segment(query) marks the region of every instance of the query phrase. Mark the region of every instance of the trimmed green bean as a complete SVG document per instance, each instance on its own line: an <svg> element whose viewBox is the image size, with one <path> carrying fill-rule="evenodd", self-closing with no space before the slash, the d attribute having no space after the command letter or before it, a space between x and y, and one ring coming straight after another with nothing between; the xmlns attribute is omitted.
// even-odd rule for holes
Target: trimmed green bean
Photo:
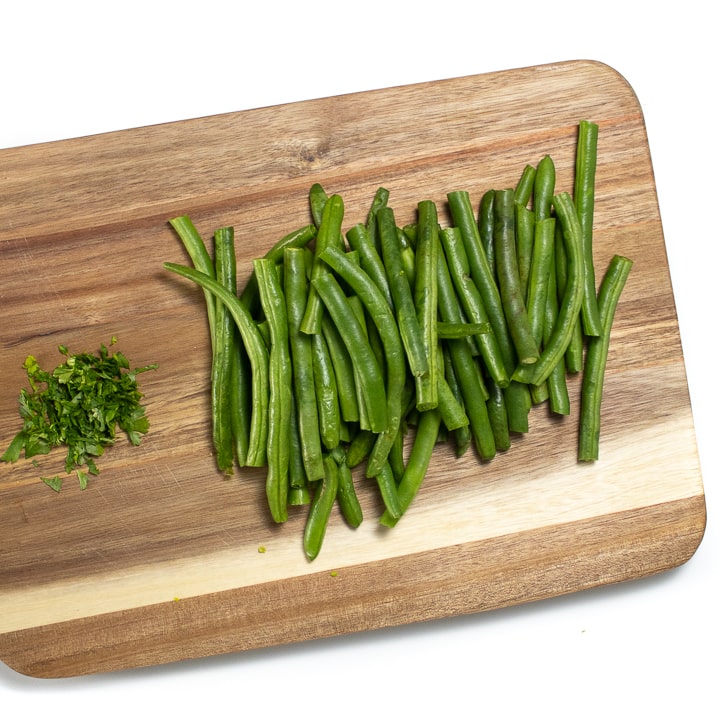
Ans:
<svg viewBox="0 0 720 720"><path fill-rule="evenodd" d="M515 350L511 339L500 293L497 285L495 272L490 266L481 241L479 227L474 218L468 191L454 191L447 194L451 214L454 225L460 229L468 258L470 274L480 293L504 361L507 374L512 373L515 363ZM493 224L497 192L493 191Z"/></svg>
<svg viewBox="0 0 720 720"><path fill-rule="evenodd" d="M324 478L316 483L304 529L303 544L306 557L311 561L317 557L323 545L331 513L337 497L339 480L337 463L329 453L324 456Z"/></svg>
<svg viewBox="0 0 720 720"><path fill-rule="evenodd" d="M554 257L555 229L555 218L549 217L536 224L531 269L529 279L527 309L530 327L538 347L542 345L550 273Z"/></svg>
<svg viewBox="0 0 720 720"><path fill-rule="evenodd" d="M583 119L579 124L576 154L574 200L580 226L582 240L581 244L584 266L584 290L581 316L585 335L598 337L603 330L599 314L595 283L595 275L593 257L593 230L595 195L595 182L597 159L598 125Z"/></svg>
<svg viewBox="0 0 720 720"><path fill-rule="evenodd" d="M386 366L386 393L388 426L379 435L370 456L367 469L367 477L374 477L385 462L399 430L402 413L402 391L406 377L406 367L405 356L399 330L392 311L380 291L366 272L348 260L346 254L334 248L329 248L320 256L351 288L360 299L381 339Z"/></svg>
<svg viewBox="0 0 720 720"><path fill-rule="evenodd" d="M330 246L342 247L343 239L341 228L344 215L344 202L340 195L334 194L329 197L323 208L323 217L316 236L315 258L311 270L311 276L312 284L309 291L305 314L301 326L301 331L307 334L319 334L322 330L322 318L323 306L318 296L314 281L328 271L324 263L318 259L319 254L326 248Z"/></svg>
<svg viewBox="0 0 720 720"><path fill-rule="evenodd" d="M339 445L341 432L341 415L337 382L329 349L324 335L321 333L310 336L311 346L314 392L317 403L317 411L320 437L325 448L330 451Z"/></svg>
<svg viewBox="0 0 720 720"><path fill-rule="evenodd" d="M535 224L535 212L523 205L515 202L515 243L519 281L522 298L526 303L534 240Z"/></svg>
<svg viewBox="0 0 720 720"><path fill-rule="evenodd" d="M252 264L257 279L261 306L268 323L271 341L269 363L270 393L268 415L268 438L266 488L268 504L273 520L278 523L286 521L288 516L287 507L289 484L289 457L292 405L292 361L290 353L288 324L285 298L275 262L267 259L255 259Z"/></svg>
<svg viewBox="0 0 720 720"><path fill-rule="evenodd" d="M329 197L321 184L316 182L312 184L309 193L309 200L311 215L315 226L319 227L322 221L324 207Z"/></svg>
<svg viewBox="0 0 720 720"><path fill-rule="evenodd" d="M344 461L336 461L337 465L338 481L337 500L342 515L346 522L353 528L359 527L363 520L363 512L356 491L353 479L352 471Z"/></svg>
<svg viewBox="0 0 720 720"><path fill-rule="evenodd" d="M580 315L573 324L573 329L570 341L566 350L564 359L567 373L574 374L578 373L582 370L585 344ZM562 225L556 221L555 261L556 283L558 302L562 300L567 286L568 272L567 251L566 251Z"/></svg>
<svg viewBox="0 0 720 720"><path fill-rule="evenodd" d="M220 299L214 298L215 306L215 324L211 371L211 403L212 435L218 469L225 474L233 474L235 454L235 445L233 431L235 424L233 413L237 406L234 396L235 391L241 389L235 383L238 379L237 368L239 345L234 321L228 309ZM218 282L230 292L236 293L236 265L234 247L234 231L232 227L223 227L214 232L215 276Z"/></svg>
<svg viewBox="0 0 720 720"><path fill-rule="evenodd" d="M480 243L485 253L488 266L492 275L495 276L494 247L493 237L494 219L493 211L494 199L494 190L489 190L482 195L478 215L478 227Z"/></svg>
<svg viewBox="0 0 720 720"><path fill-rule="evenodd" d="M288 471L289 479L288 505L293 506L304 505L310 503L310 496L303 458L303 451L297 419L297 414L294 407L294 396L293 398L293 411L291 414L290 432L289 467Z"/></svg>
<svg viewBox="0 0 720 720"><path fill-rule="evenodd" d="M423 347L427 359L428 371L416 379L416 404L421 412L438 406L438 380L439 374L437 364L438 355L437 351L438 339L437 325L438 317L437 260L439 249L439 230L437 208L432 200L423 200L418 203L418 228L415 250L416 276L414 286L414 299L418 321L420 327Z"/></svg>
<svg viewBox="0 0 720 720"><path fill-rule="evenodd" d="M196 283L223 301L229 309L238 328L250 359L252 374L252 407L250 433L246 465L256 467L264 465L266 460L266 444L268 429L269 365L268 351L258 327L246 308L237 297L207 275L194 269L173 263L165 262L164 268Z"/></svg>
<svg viewBox="0 0 720 720"><path fill-rule="evenodd" d="M515 207L512 190L495 191L494 210L494 237L498 285L508 325L520 366L535 364L540 355L529 325L519 274L515 244Z"/></svg>
<svg viewBox="0 0 720 720"><path fill-rule="evenodd" d="M184 215L172 218L169 222L181 240L189 256L195 270L201 272L214 279L215 275L214 264L198 231L189 216ZM211 341L214 345L215 315L216 305L211 291L203 288L207 309L208 324Z"/></svg>
<svg viewBox="0 0 720 720"><path fill-rule="evenodd" d="M601 335L589 339L582 382L578 459L582 462L589 462L599 459L599 442L601 423L601 408L604 380L610 341L611 331L618 302L633 264L628 258L617 255L612 258L601 284L598 295L598 307L602 331Z"/></svg>
<svg viewBox="0 0 720 720"><path fill-rule="evenodd" d="M412 374L416 377L428 373L428 360L425 353L422 334L416 313L412 290L402 264L400 247L394 213L391 207L382 207L377 214L378 226L383 258L385 265L398 327Z"/></svg>
<svg viewBox="0 0 720 720"><path fill-rule="evenodd" d="M398 484L389 462L385 462L374 478L380 492L384 507L383 515L395 521L402 515L403 510L398 488Z"/></svg>
<svg viewBox="0 0 720 720"><path fill-rule="evenodd" d="M539 360L533 367L519 367L514 376L516 380L538 385L545 381L560 358L565 352L571 339L574 325L580 312L584 290L584 267L581 248L581 235L579 223L572 199L567 192L554 195L553 203L563 231L568 261L568 281L552 335Z"/></svg>
<svg viewBox="0 0 720 720"><path fill-rule="evenodd" d="M531 198L536 174L536 169L534 166L528 164L524 168L520 178L514 190L514 200L522 206L526 206Z"/></svg>
<svg viewBox="0 0 720 720"><path fill-rule="evenodd" d="M455 292L465 314L470 321L477 324L490 326L490 321L478 289L471 277L468 259L461 232L458 228L450 227L441 229L440 235L447 265ZM507 386L509 378L495 333L491 331L478 337L477 342L488 373L501 386ZM457 325L461 325L459 316L455 315Z"/></svg>
<svg viewBox="0 0 720 720"><path fill-rule="evenodd" d="M329 316L324 314L322 321L322 330L330 355L336 381L339 405L342 419L345 423L357 422L360 418L357 391L351 357L333 321Z"/></svg>
<svg viewBox="0 0 720 720"><path fill-rule="evenodd" d="M554 162L550 156L547 155L542 158L538 164L535 177L533 193L533 208L535 212L535 220L538 223L550 217L552 212L552 199L555 192L556 173Z"/></svg>
<svg viewBox="0 0 720 720"><path fill-rule="evenodd" d="M362 395L366 403L370 428L374 432L381 432L388 427L387 403L384 380L376 359L359 322L350 306L346 297L334 276L328 272L312 280L325 307L330 314L353 360L353 366L357 368L362 385Z"/></svg>
<svg viewBox="0 0 720 720"><path fill-rule="evenodd" d="M352 250L358 253L361 266L379 288L388 304L392 308L393 302L384 265L374 242L366 226L358 223L347 231L346 236L349 245Z"/></svg>
<svg viewBox="0 0 720 720"><path fill-rule="evenodd" d="M567 385L565 360L568 352L559 360L548 377L547 382L549 404L551 411L557 414L566 415L570 413L570 403ZM549 342L557 318L558 308L558 300L556 282L556 275L553 262L549 273L546 312L543 330L543 344Z"/></svg>
<svg viewBox="0 0 720 720"><path fill-rule="evenodd" d="M315 391L314 356L311 337L301 332L300 327L304 315L308 292L308 287L304 249L288 248L284 252L284 289L292 364L294 397L298 428L301 440L302 454L307 480L312 481L322 478L323 474L322 445L321 441L318 402Z"/></svg>
<svg viewBox="0 0 720 720"><path fill-rule="evenodd" d="M441 414L436 407L420 414L417 430L409 456L405 471L397 486L397 490L400 503L400 515L394 518L387 509L381 514L380 523L387 527L394 527L400 518L408 509L420 488L426 476L430 463L434 447L437 441L441 423Z"/></svg>
<svg viewBox="0 0 720 720"><path fill-rule="evenodd" d="M381 208L388 206L389 195L389 191L382 187L378 187L375 193L366 220L365 224L369 234L370 239L379 254L381 250L377 224L377 213Z"/></svg>
<svg viewBox="0 0 720 720"><path fill-rule="evenodd" d="M465 406L460 386L455 372L453 366L452 358L446 343L442 343L441 350L443 354L443 372L445 380L448 386L459 404L465 413ZM453 430L452 434L455 445L455 449L456 457L461 457L465 453L472 443L472 435L468 417L468 424L460 426Z"/></svg>
<svg viewBox="0 0 720 720"><path fill-rule="evenodd" d="M496 449L488 415L486 401L488 392L482 379L479 367L476 363L467 344L461 340L448 340L444 342L449 351L450 359L460 389L473 438L478 452L483 459L489 459L494 456ZM440 316L444 321L453 322L457 321L459 308L445 254L441 251L438 255L438 292Z"/></svg>
<svg viewBox="0 0 720 720"><path fill-rule="evenodd" d="M460 322L454 323L441 321L437 321L437 331L439 340L448 339L460 339L482 334L491 333L491 328L489 322L476 323L472 322Z"/></svg>

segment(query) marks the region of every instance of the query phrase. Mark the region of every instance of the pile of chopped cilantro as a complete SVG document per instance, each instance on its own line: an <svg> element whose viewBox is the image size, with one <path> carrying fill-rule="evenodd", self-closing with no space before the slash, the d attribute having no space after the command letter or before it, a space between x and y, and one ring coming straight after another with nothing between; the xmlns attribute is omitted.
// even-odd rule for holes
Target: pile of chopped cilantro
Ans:
<svg viewBox="0 0 720 720"><path fill-rule="evenodd" d="M89 475L97 475L99 470L95 461L115 440L117 427L124 431L132 445L139 445L149 426L136 377L139 373L158 368L156 364L130 370L128 359L119 351L111 353L103 343L97 353L71 354L63 344L57 349L67 360L50 372L42 370L34 356L28 356L23 364L31 389L21 389L19 400L19 412L24 425L0 459L6 462L16 462L23 451L26 458L47 454L55 447L66 446L65 473L70 474L75 470L82 490L87 487ZM55 491L61 490L62 476L40 478ZM117 338L112 338L111 345L115 344Z"/></svg>

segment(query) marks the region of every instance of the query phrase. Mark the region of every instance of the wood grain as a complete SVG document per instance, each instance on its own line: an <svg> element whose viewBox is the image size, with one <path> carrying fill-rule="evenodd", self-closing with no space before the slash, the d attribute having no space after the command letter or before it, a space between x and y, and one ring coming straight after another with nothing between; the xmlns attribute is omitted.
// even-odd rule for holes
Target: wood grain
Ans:
<svg viewBox="0 0 720 720"><path fill-rule="evenodd" d="M0 445L4 448L17 430L16 397L25 380L21 364L30 353L44 366L56 365L59 342L77 351L94 349L113 335L136 366L158 361L160 369L141 378L152 429L139 449L121 441L100 460L101 474L84 493L69 483L57 496L37 479L42 472L55 472L62 455L0 468L0 659L20 672L44 678L101 672L298 641L500 607L659 572L688 561L700 542L705 524L705 507L675 308L642 113L633 91L617 72L599 63L578 61L296 103L0 152L0 366ZM578 378L570 382L574 413L561 421L534 409L530 433L488 464L440 449L412 512L390 533L377 528L378 500L372 484L357 478L367 521L353 532L334 516L321 557L308 564L301 553L301 512L279 528L268 521L260 472L241 472L229 480L217 476L211 452L207 406L209 355L202 297L193 286L162 271L162 261L187 262L167 219L188 212L206 237L221 224L236 226L240 279L248 275L251 261L284 233L308 221L307 191L315 180L346 199L346 227L363 220L376 187L385 186L400 222L411 221L417 200L427 197L442 203L447 191L466 188L477 201L486 189L514 185L524 165L551 153L562 189L571 189L576 126L584 117L600 124L595 261L601 273L614 252L625 254L636 262L618 310L610 352L599 463L582 467L575 462Z"/></svg>

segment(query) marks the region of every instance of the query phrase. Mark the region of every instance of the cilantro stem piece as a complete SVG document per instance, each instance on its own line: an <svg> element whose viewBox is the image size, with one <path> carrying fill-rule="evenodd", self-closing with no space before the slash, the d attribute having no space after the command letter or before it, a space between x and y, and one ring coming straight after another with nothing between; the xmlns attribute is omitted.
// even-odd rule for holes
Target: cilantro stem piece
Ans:
<svg viewBox="0 0 720 720"><path fill-rule="evenodd" d="M28 356L23 364L31 389L22 389L19 398L19 412L23 420L23 426L0 459L6 462L16 462L23 452L26 458L48 453L55 447L66 446L65 472L70 475L75 469L82 490L87 486L88 474L96 476L99 472L95 459L102 455L106 447L114 444L118 427L125 432L132 445L139 445L143 434L147 433L149 425L141 400L143 396L137 384L137 374L157 368L156 364L130 370L129 360L119 351L112 353L103 343L97 353L71 354L65 345L57 349L67 359L51 372L42 370L34 356ZM57 475L51 478L41 478L53 489L59 492L63 479Z"/></svg>

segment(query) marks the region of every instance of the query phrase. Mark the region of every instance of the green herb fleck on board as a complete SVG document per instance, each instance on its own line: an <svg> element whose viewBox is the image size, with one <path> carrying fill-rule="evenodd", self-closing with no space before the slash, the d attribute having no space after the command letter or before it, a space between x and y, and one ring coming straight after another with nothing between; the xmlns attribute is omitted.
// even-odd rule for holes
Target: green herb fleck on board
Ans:
<svg viewBox="0 0 720 720"><path fill-rule="evenodd" d="M87 488L90 477L99 473L96 461L108 446L114 444L118 427L125 433L132 445L139 445L149 426L137 380L137 374L158 368L156 363L131 370L129 361L121 351L111 352L103 343L97 353L72 354L64 344L57 348L66 360L51 372L44 371L32 355L28 356L23 365L31 388L20 390L19 413L23 421L23 426L0 458L3 462L15 462L23 455L28 459L47 454L55 447L66 446L65 473L75 472L81 489ZM58 474L52 477L41 477L42 481L59 493L64 479ZM118 341L113 337L111 346Z"/></svg>

